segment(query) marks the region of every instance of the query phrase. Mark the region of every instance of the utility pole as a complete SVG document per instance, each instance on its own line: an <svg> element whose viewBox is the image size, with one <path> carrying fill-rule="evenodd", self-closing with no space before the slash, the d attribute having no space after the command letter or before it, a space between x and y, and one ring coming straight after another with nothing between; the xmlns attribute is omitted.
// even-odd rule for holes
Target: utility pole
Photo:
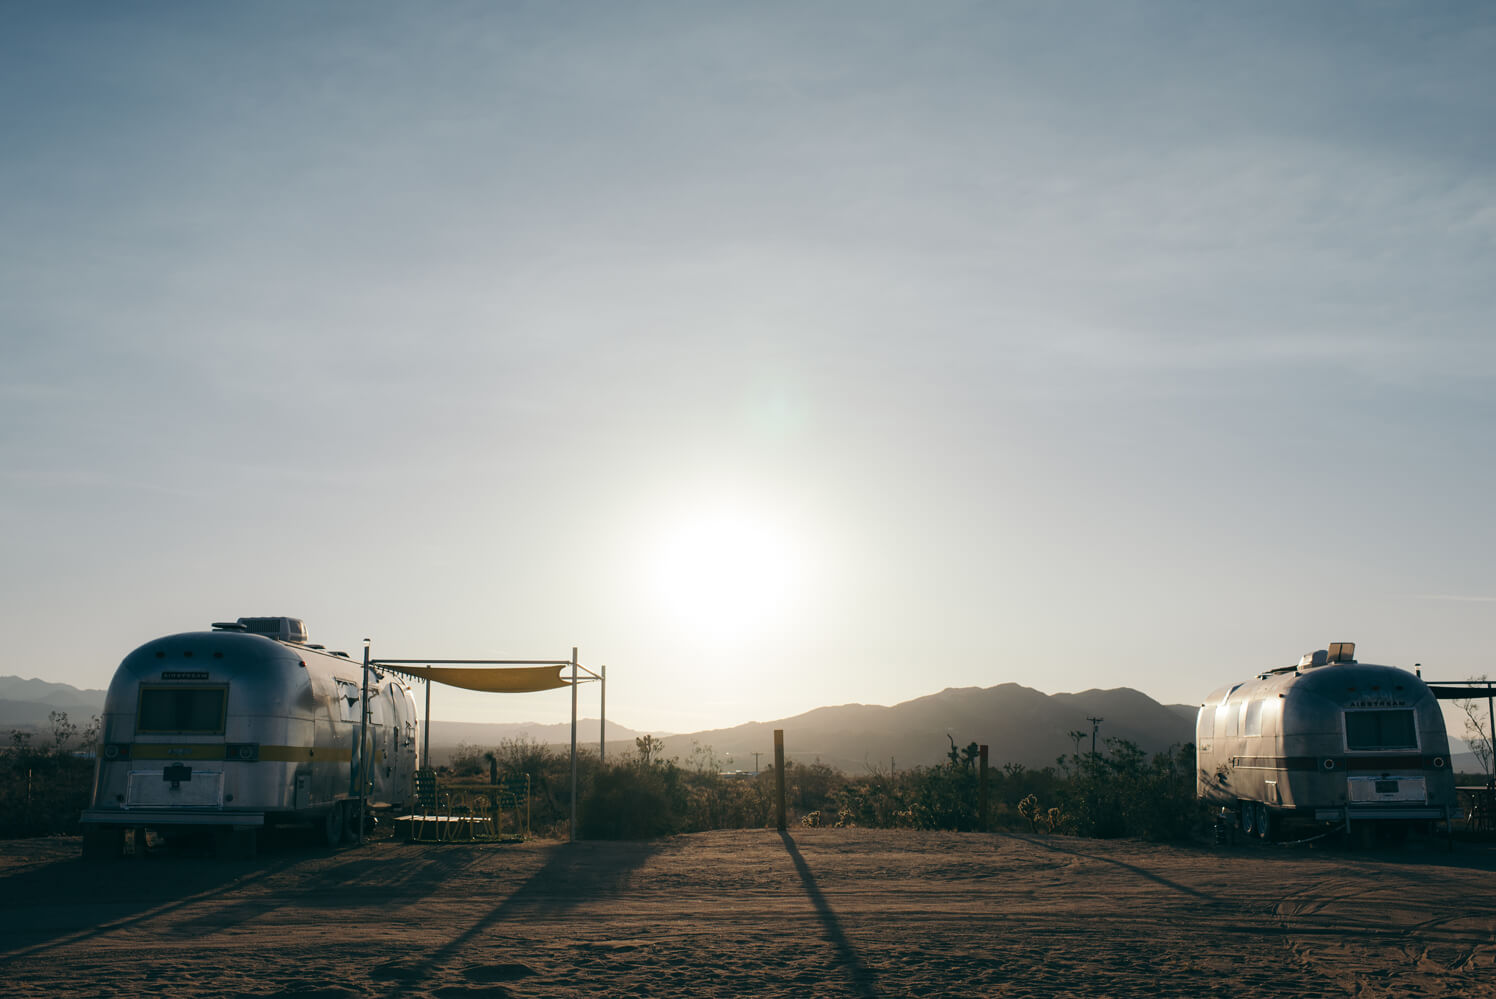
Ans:
<svg viewBox="0 0 1496 999"><path fill-rule="evenodd" d="M758 751L754 751L753 754L755 761L755 768L754 772L756 776L759 772L759 759L762 754Z"/></svg>
<svg viewBox="0 0 1496 999"><path fill-rule="evenodd" d="M576 842L577 783L578 768L577 759L577 701L578 679L578 648L573 646L571 660L571 778L570 811L568 827L568 842Z"/></svg>
<svg viewBox="0 0 1496 999"><path fill-rule="evenodd" d="M1105 719L1098 717L1087 716L1086 720L1092 723L1091 752L1093 756L1096 754L1096 747L1097 733L1100 723Z"/></svg>

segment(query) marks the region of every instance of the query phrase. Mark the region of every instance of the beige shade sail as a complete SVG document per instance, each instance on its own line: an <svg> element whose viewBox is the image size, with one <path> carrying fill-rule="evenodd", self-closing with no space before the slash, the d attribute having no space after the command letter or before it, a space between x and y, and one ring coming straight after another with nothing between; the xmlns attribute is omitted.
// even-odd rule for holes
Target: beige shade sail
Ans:
<svg viewBox="0 0 1496 999"><path fill-rule="evenodd" d="M539 666L491 668L438 666L408 666L388 667L410 676L448 685L476 691L499 693L513 693L534 692L566 687L571 684L559 674L566 664Z"/></svg>

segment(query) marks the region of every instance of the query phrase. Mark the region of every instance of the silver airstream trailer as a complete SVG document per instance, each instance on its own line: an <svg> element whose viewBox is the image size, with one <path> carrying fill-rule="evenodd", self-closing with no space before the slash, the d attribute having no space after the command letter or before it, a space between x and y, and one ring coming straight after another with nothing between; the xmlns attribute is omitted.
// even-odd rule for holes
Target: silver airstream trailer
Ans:
<svg viewBox="0 0 1496 999"><path fill-rule="evenodd" d="M1417 675L1398 668L1356 662L1353 643L1339 643L1303 656L1297 665L1271 669L1252 680L1218 689L1202 704L1197 717L1197 794L1236 813L1242 831L1266 839L1288 824L1319 823L1368 834L1375 828L1448 827L1456 813L1456 793L1443 717L1434 694Z"/></svg>
<svg viewBox="0 0 1496 999"><path fill-rule="evenodd" d="M401 804L409 795L416 766L417 712L408 685L400 677L369 671L369 714L365 737L359 740L364 666L346 655L310 643L301 619L257 616L213 625L211 631L184 633L152 640L124 657L107 691L91 806L82 813L86 856L119 854L126 829L151 829L168 839L202 830L214 830L222 844L252 849L255 831L269 824L316 823L330 845L352 837L361 798L370 807ZM368 780L362 796L357 785L361 770Z"/></svg>

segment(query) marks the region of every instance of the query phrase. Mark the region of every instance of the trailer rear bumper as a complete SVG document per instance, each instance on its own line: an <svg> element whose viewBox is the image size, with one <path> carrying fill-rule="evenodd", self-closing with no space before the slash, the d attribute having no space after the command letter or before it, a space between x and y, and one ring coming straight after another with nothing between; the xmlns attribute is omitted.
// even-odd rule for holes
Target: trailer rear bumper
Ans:
<svg viewBox="0 0 1496 999"><path fill-rule="evenodd" d="M1358 805L1348 808L1315 809L1316 820L1342 823L1350 821L1430 820L1444 820L1450 816L1450 809L1442 807L1428 806L1421 807L1373 806Z"/></svg>
<svg viewBox="0 0 1496 999"><path fill-rule="evenodd" d="M157 827L166 825L211 827L216 826L242 827L247 826L256 827L265 825L265 813L245 811L190 811L179 809L141 808L125 809L87 809L82 812L80 822L86 824L136 827L143 826Z"/></svg>

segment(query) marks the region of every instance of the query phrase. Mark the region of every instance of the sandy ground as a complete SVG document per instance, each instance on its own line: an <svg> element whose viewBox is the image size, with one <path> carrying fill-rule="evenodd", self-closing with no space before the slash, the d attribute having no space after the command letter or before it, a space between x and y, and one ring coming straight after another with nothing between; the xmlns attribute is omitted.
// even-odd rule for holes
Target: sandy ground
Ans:
<svg viewBox="0 0 1496 999"><path fill-rule="evenodd" d="M154 995L203 997L732 996L1496 996L1496 849L1462 844L1451 854L1424 844L1366 853L1263 846L1177 847L1056 837L819 829L715 832L640 843L412 845L388 840L337 851L300 846L233 861L163 855L85 866L78 839L0 842L0 996Z"/></svg>

